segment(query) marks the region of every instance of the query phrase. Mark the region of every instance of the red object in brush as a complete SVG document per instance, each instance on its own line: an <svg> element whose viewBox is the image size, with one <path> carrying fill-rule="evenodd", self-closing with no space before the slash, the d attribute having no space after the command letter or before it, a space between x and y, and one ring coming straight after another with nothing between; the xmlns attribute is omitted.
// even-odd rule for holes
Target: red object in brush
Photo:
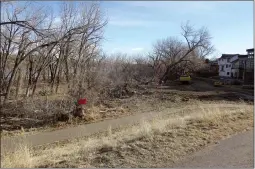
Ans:
<svg viewBox="0 0 255 169"><path fill-rule="evenodd" d="M85 98L81 99L78 100L78 105L85 105L87 103L87 99Z"/></svg>

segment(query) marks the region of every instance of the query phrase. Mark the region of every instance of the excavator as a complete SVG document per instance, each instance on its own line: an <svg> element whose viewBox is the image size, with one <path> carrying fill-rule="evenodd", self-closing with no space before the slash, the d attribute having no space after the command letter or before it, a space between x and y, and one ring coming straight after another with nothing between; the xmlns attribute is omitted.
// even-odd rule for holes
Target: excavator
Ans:
<svg viewBox="0 0 255 169"><path fill-rule="evenodd" d="M189 73L183 73L180 77L180 79L179 79L182 85L183 84L190 84L191 82L191 77Z"/></svg>

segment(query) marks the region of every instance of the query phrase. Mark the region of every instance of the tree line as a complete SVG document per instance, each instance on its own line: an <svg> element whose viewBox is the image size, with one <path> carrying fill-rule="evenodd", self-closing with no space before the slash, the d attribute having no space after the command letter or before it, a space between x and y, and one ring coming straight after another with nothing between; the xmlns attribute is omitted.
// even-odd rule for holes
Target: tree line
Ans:
<svg viewBox="0 0 255 169"><path fill-rule="evenodd" d="M54 12L49 7L39 6L32 2L22 3L6 2L2 2L1 31L0 68L0 94L4 95L4 100L7 101L12 97L16 98L21 94L27 97L33 97L35 94L40 84L46 84L50 89L50 93L58 93L60 85L65 84L68 90L78 98L88 91L95 90L98 94L104 89L115 85L131 83L147 84L154 81L160 83L175 79L182 73L188 71L193 72L202 67L206 56L210 55L214 50L209 32L205 27L196 29L188 22L181 25L181 34L182 38L170 37L158 40L152 47L152 52L148 53L143 56L135 56L131 59L125 54L121 53L110 56L104 53L101 46L104 35L104 29L107 24L107 19L99 3L91 2L62 2L58 13Z"/></svg>

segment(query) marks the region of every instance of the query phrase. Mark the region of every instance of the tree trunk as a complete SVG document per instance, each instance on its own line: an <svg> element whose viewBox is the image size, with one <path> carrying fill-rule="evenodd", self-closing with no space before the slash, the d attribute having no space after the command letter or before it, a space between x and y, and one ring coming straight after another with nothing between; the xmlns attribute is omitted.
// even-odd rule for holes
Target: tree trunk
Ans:
<svg viewBox="0 0 255 169"><path fill-rule="evenodd" d="M37 83L41 73L41 70L39 70L37 75L34 81L33 82L32 96L33 98L37 85Z"/></svg>
<svg viewBox="0 0 255 169"><path fill-rule="evenodd" d="M55 93L57 93L59 88L60 80L60 78L62 73L62 69L60 66L58 73L58 74L56 78L56 86Z"/></svg>
<svg viewBox="0 0 255 169"><path fill-rule="evenodd" d="M30 59L29 64L29 68L28 79L28 83L26 91L26 97L29 97L30 93L30 91L32 83L32 73L33 67L33 63Z"/></svg>
<svg viewBox="0 0 255 169"><path fill-rule="evenodd" d="M66 68L65 72L66 80L69 85L69 80L70 82L69 77L69 70L67 58L66 56L65 61L65 70Z"/></svg>
<svg viewBox="0 0 255 169"><path fill-rule="evenodd" d="M13 70L13 72L11 74L7 87L5 96L4 101L5 104L9 98L10 94L11 87L13 83L14 75L16 74L18 67L17 63L16 65L15 63Z"/></svg>
<svg viewBox="0 0 255 169"><path fill-rule="evenodd" d="M18 97L21 85L22 75L22 71L20 68L17 73L18 73L18 76L16 90L16 100Z"/></svg>
<svg viewBox="0 0 255 169"><path fill-rule="evenodd" d="M43 81L46 82L46 70L43 70Z"/></svg>
<svg viewBox="0 0 255 169"><path fill-rule="evenodd" d="M54 86L56 80L57 72L59 68L59 58L56 65L56 67L53 71L53 67L52 65L51 72L51 93L54 93L54 88L53 90Z"/></svg>

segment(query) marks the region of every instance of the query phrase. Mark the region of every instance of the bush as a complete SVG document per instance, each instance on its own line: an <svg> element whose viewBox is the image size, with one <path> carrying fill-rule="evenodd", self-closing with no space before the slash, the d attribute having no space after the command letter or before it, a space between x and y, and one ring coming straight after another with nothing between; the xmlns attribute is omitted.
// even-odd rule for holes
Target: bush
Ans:
<svg viewBox="0 0 255 169"><path fill-rule="evenodd" d="M62 98L60 99L49 100L45 99L30 99L22 100L14 102L7 103L3 105L2 110L1 117L4 117L5 121L2 121L2 130L12 130L16 128L22 128L27 129L36 127L40 127L57 123L59 121L68 121L70 116L69 116L71 111L73 110L75 106L72 98ZM12 127L15 126L15 128Z"/></svg>
<svg viewBox="0 0 255 169"><path fill-rule="evenodd" d="M47 90L41 90L43 91L39 91L39 95L43 96L47 96L49 94Z"/></svg>

